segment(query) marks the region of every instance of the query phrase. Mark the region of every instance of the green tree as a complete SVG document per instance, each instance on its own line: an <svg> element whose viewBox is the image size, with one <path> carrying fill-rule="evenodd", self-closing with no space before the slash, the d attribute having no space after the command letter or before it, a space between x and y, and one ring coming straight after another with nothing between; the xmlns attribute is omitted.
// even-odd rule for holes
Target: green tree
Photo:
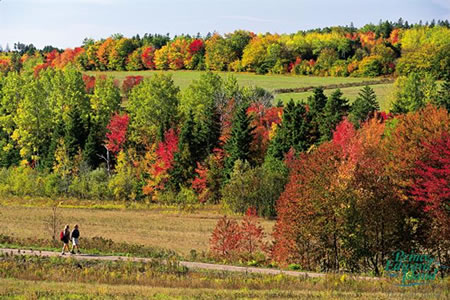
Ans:
<svg viewBox="0 0 450 300"><path fill-rule="evenodd" d="M365 87L361 89L358 96L351 106L351 112L349 118L352 123L357 127L359 127L361 122L363 122L371 115L380 109L379 106L376 95L373 89L369 86L365 86Z"/></svg>
<svg viewBox="0 0 450 300"><path fill-rule="evenodd" d="M38 80L32 79L28 79L23 87L24 91L24 96L19 103L15 114L13 118L16 127L12 135L12 139L16 141L20 150L20 154L22 158L38 162L46 153L53 125L53 117L48 102L41 84Z"/></svg>
<svg viewBox="0 0 450 300"><path fill-rule="evenodd" d="M394 95L395 99L392 105L391 112L396 113L405 113L417 110L425 106L425 104L430 102L437 97L437 91L435 79L433 77L430 73L416 73L412 72L406 77L402 76L397 79L394 85Z"/></svg>
<svg viewBox="0 0 450 300"><path fill-rule="evenodd" d="M270 144L267 155L282 161L286 153L292 148L298 151L305 151L311 146L310 133L310 120L305 105L301 103L294 104L292 98L285 107L284 110L281 124L277 127L275 135Z"/></svg>
<svg viewBox="0 0 450 300"><path fill-rule="evenodd" d="M253 130L255 129L251 124L251 118L247 114L248 105L243 105L237 108L233 121L230 138L227 141L225 145L225 149L227 152L228 156L225 161L225 165L226 173L229 174L233 168L236 160L248 161L251 162L251 149L250 145L253 140Z"/></svg>
<svg viewBox="0 0 450 300"><path fill-rule="evenodd" d="M339 88L329 96L325 105L323 112L323 118L319 126L320 137L320 141L326 141L331 139L333 131L337 125L348 112L350 107L347 99L342 97L343 95Z"/></svg>
<svg viewBox="0 0 450 300"><path fill-rule="evenodd" d="M89 127L89 132L82 154L83 152L83 160L91 169L95 169L99 164L99 159L98 155L100 146L98 142L98 132L97 132L95 124L91 124Z"/></svg>
<svg viewBox="0 0 450 300"><path fill-rule="evenodd" d="M142 83L131 90L127 107L130 118L130 139L137 143L141 143L146 140L151 142L153 138L157 137L158 133L163 133L176 124L177 120L177 112L179 101L179 88L175 86L171 75L159 74L144 80Z"/></svg>
<svg viewBox="0 0 450 300"><path fill-rule="evenodd" d="M236 59L236 55L231 45L228 41L218 34L216 34L206 41L206 47L205 62L207 69L212 70L218 71L222 71L227 69L228 65Z"/></svg>
<svg viewBox="0 0 450 300"><path fill-rule="evenodd" d="M310 128L310 138L312 143L318 142L320 138L320 133L319 128L321 121L322 123L324 109L327 102L327 97L325 96L323 88L318 87L313 90L313 95L308 97L307 102L309 110L308 113L310 121L311 119Z"/></svg>
<svg viewBox="0 0 450 300"><path fill-rule="evenodd" d="M170 171L169 183L168 184L173 191L179 191L180 187L190 179L194 177L195 173L195 168L196 164L195 153L198 152L198 145L195 139L194 130L195 126L193 112L189 112L187 117L184 122L179 136L178 145L178 151L175 153L173 167Z"/></svg>
<svg viewBox="0 0 450 300"><path fill-rule="evenodd" d="M180 113L185 116L191 111L194 113L194 118L195 122L201 122L207 119L209 114L208 109L213 106L218 106L218 104L224 100L224 85L220 76L211 72L207 72L200 76L199 80L194 80L183 93L181 99L179 109Z"/></svg>
<svg viewBox="0 0 450 300"><path fill-rule="evenodd" d="M442 84L437 97L435 99L434 104L438 106L439 107L443 107L447 109L450 113L450 74L448 75L447 75L445 80Z"/></svg>
<svg viewBox="0 0 450 300"><path fill-rule="evenodd" d="M119 111L121 102L120 89L115 85L113 77L108 77L106 78L97 78L93 95L90 98L90 104L91 108L90 121L96 124L97 128L106 131L106 127L109 122L111 117L113 113Z"/></svg>
<svg viewBox="0 0 450 300"><path fill-rule="evenodd" d="M79 150L84 148L84 145L87 138L86 127L81 116L79 108L76 105L69 114L69 120L65 127L65 131L64 140L67 151L69 158L73 158L79 151Z"/></svg>

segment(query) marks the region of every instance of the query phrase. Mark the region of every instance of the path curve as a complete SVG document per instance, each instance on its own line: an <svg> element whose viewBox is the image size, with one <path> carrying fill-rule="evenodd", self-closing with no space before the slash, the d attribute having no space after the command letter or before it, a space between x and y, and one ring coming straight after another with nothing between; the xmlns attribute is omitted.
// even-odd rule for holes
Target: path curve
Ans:
<svg viewBox="0 0 450 300"><path fill-rule="evenodd" d="M324 277L328 274L323 273L291 271L276 269L271 269L251 267L246 267L216 264L197 262L179 261L180 265L184 266L190 269L198 269L222 271L233 272L250 273L267 274L276 275L280 274L298 277L308 277L313 278ZM146 258L122 256L95 255L91 254L75 254L77 255L67 254L63 256L58 252L49 251L33 250L31 248L23 249L18 249L0 248L0 253L12 255L27 255L32 256L55 257L62 257L69 258L69 257L82 260L93 260L122 261L149 262L153 259L151 258ZM355 276L356 279L373 280L378 280L378 278L372 277Z"/></svg>

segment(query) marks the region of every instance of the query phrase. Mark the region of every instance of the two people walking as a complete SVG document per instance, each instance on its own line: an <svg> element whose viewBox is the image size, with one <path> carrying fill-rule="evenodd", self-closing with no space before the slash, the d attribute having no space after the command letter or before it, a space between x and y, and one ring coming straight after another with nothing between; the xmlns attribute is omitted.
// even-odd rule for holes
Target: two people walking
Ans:
<svg viewBox="0 0 450 300"><path fill-rule="evenodd" d="M72 241L72 248L70 251L70 253L75 254L75 249L76 247L78 253L80 254L81 253L79 249L79 238L80 234L77 223L71 233L70 230L69 225L66 225L60 235L60 238L63 243L63 247L61 255L65 255L65 251L67 250L69 252L69 241Z"/></svg>

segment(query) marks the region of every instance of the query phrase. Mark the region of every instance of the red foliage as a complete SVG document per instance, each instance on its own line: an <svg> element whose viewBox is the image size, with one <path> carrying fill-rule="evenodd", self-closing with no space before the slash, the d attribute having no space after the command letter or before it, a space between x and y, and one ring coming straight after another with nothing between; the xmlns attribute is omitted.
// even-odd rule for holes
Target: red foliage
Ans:
<svg viewBox="0 0 450 300"><path fill-rule="evenodd" d="M235 105L235 101L233 98L224 105L223 110L221 114L221 135L219 138L220 144L223 145L227 142L228 138L231 136L231 132L232 122Z"/></svg>
<svg viewBox="0 0 450 300"><path fill-rule="evenodd" d="M10 68L10 60L6 59L0 59L0 72L2 72L6 73Z"/></svg>
<svg viewBox="0 0 450 300"><path fill-rule="evenodd" d="M191 55L193 55L203 50L205 47L203 40L199 39L196 39L190 43L189 48L188 50Z"/></svg>
<svg viewBox="0 0 450 300"><path fill-rule="evenodd" d="M391 33L389 38L391 43L392 44L394 45L398 43L399 41L399 35L400 29L396 28L394 29L393 29Z"/></svg>
<svg viewBox="0 0 450 300"><path fill-rule="evenodd" d="M354 33L346 33L345 36L346 38L351 40L354 41L358 39L358 35L355 31Z"/></svg>
<svg viewBox="0 0 450 300"><path fill-rule="evenodd" d="M146 69L155 69L155 65L154 61L155 49L151 46L147 46L149 47L144 48L141 55L141 59L143 64Z"/></svg>
<svg viewBox="0 0 450 300"><path fill-rule="evenodd" d="M239 250L240 245L242 236L241 237L240 229L238 223L234 220L230 220L225 216L219 220L214 230L210 239L210 250L213 255L219 257L229 259L233 257Z"/></svg>
<svg viewBox="0 0 450 300"><path fill-rule="evenodd" d="M264 231L257 218L255 209L249 208L247 211L246 215L242 221L240 228L241 234L241 241L239 246L239 250L244 253L248 255L252 255L259 251L267 251L267 246L264 241L265 235Z"/></svg>
<svg viewBox="0 0 450 300"><path fill-rule="evenodd" d="M207 187L207 178L208 170L204 165L197 162L197 167L195 171L197 175L193 180L192 183L192 188L200 195L204 195L203 191L205 191ZM204 197L200 197L200 202L205 203L207 199Z"/></svg>
<svg viewBox="0 0 450 300"><path fill-rule="evenodd" d="M298 66L302 61L303 60L299 57L297 57L295 61L296 62L291 62L288 67L288 72L290 72L294 70L296 66Z"/></svg>
<svg viewBox="0 0 450 300"><path fill-rule="evenodd" d="M356 136L356 131L352 123L346 118L341 122L337 125L335 130L333 133L333 143L337 146L342 150L343 157L348 158L351 160L355 160L359 149L359 143L355 142L356 141L350 142Z"/></svg>
<svg viewBox="0 0 450 300"><path fill-rule="evenodd" d="M43 70L44 70L51 66L50 65L49 63L43 63L36 65L34 68L34 77L38 77L40 72Z"/></svg>
<svg viewBox="0 0 450 300"><path fill-rule="evenodd" d="M51 64L52 64L54 60L58 57L59 57L60 54L56 49L46 54L46 63Z"/></svg>
<svg viewBox="0 0 450 300"><path fill-rule="evenodd" d="M277 202L277 222L274 227L273 235L276 240L272 252L272 258L283 265L293 262L299 262L305 267L309 268L321 251L321 245L315 244L311 240L311 235L323 231L324 225L329 219L333 206L328 203L331 199L323 190L331 192L332 182L336 179L337 167L337 158L341 155L338 147L332 141L323 144L312 153L301 153L298 159L293 159L289 162L290 172L289 181ZM321 222L316 221L317 215L321 215Z"/></svg>
<svg viewBox="0 0 450 300"><path fill-rule="evenodd" d="M57 56L53 59L51 65L58 68L63 68L70 63L74 62L77 56L85 51L84 48L78 47L73 49L67 48L64 52Z"/></svg>
<svg viewBox="0 0 450 300"><path fill-rule="evenodd" d="M96 78L95 76L91 76L83 74L82 78L85 84L85 89L88 94L92 94L94 91L95 86Z"/></svg>
<svg viewBox="0 0 450 300"><path fill-rule="evenodd" d="M382 122L384 122L388 120L393 118L395 116L391 113L387 113L383 111L384 112L376 112L375 117L376 118Z"/></svg>
<svg viewBox="0 0 450 300"><path fill-rule="evenodd" d="M441 137L429 143L423 143L424 148L427 150L427 157L421 160L417 161L415 171L416 175L412 191L416 201L423 202L425 205L424 209L436 217L444 221L448 226L450 219L448 208L450 204L450 134L447 132L443 132Z"/></svg>
<svg viewBox="0 0 450 300"><path fill-rule="evenodd" d="M153 176L157 176L161 174L166 172L172 168L174 156L178 148L178 136L174 129L169 129L164 136L165 137L164 141L159 143L156 152L158 159L155 165L154 169Z"/></svg>
<svg viewBox="0 0 450 300"><path fill-rule="evenodd" d="M257 153L257 157L264 158L270 139L270 135L272 128L274 124L280 124L282 116L283 108L281 107L272 107L268 108L263 105L259 103L253 102L247 110L247 114L253 116L251 125L255 127L254 133L254 137L252 145L251 145L254 152Z"/></svg>
<svg viewBox="0 0 450 300"><path fill-rule="evenodd" d="M243 256L249 258L258 252L263 252L267 250L267 245L265 241L265 233L257 218L254 214L256 214L255 210L249 209L246 215L240 225L234 220L230 220L225 216L219 220L212 234L210 241L210 250L213 255L219 258L226 259L232 259L237 257L235 256Z"/></svg>
<svg viewBox="0 0 450 300"><path fill-rule="evenodd" d="M121 115L116 113L111 119L109 125L108 123L107 128L109 132L105 134L107 139L106 144L107 149L115 155L122 149L122 147L126 140L126 135L129 122L129 117L127 114Z"/></svg>
<svg viewBox="0 0 450 300"><path fill-rule="evenodd" d="M123 82L122 85L122 90L125 95L128 95L132 88L141 83L143 79L143 76L127 76Z"/></svg>

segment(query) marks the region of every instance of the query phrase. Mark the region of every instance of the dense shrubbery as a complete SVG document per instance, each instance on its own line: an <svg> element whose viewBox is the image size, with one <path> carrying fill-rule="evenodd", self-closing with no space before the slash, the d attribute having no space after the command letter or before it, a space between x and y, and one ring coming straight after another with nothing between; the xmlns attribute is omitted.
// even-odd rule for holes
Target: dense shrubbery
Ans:
<svg viewBox="0 0 450 300"><path fill-rule="evenodd" d="M441 21L425 25L418 24L411 26L400 20L395 23L385 21L376 26L370 24L358 29L351 27L332 27L287 35L267 34L255 34L241 29L223 36L216 34L205 37L178 36L172 39L166 36L153 35L137 36L128 39L119 34L99 41L86 40L83 46L63 51L48 48L45 52L39 52L33 46L14 54L8 53L0 56L0 71L17 70L22 66L37 73L49 67L62 68L69 64L73 64L83 70L163 70L172 69L231 71L249 71L261 74L269 73L278 74L288 73L301 74L312 74L322 76L361 76L368 77L392 74L396 69L399 75L407 75L411 72L428 72L440 78L449 72L450 47L448 21Z"/></svg>

